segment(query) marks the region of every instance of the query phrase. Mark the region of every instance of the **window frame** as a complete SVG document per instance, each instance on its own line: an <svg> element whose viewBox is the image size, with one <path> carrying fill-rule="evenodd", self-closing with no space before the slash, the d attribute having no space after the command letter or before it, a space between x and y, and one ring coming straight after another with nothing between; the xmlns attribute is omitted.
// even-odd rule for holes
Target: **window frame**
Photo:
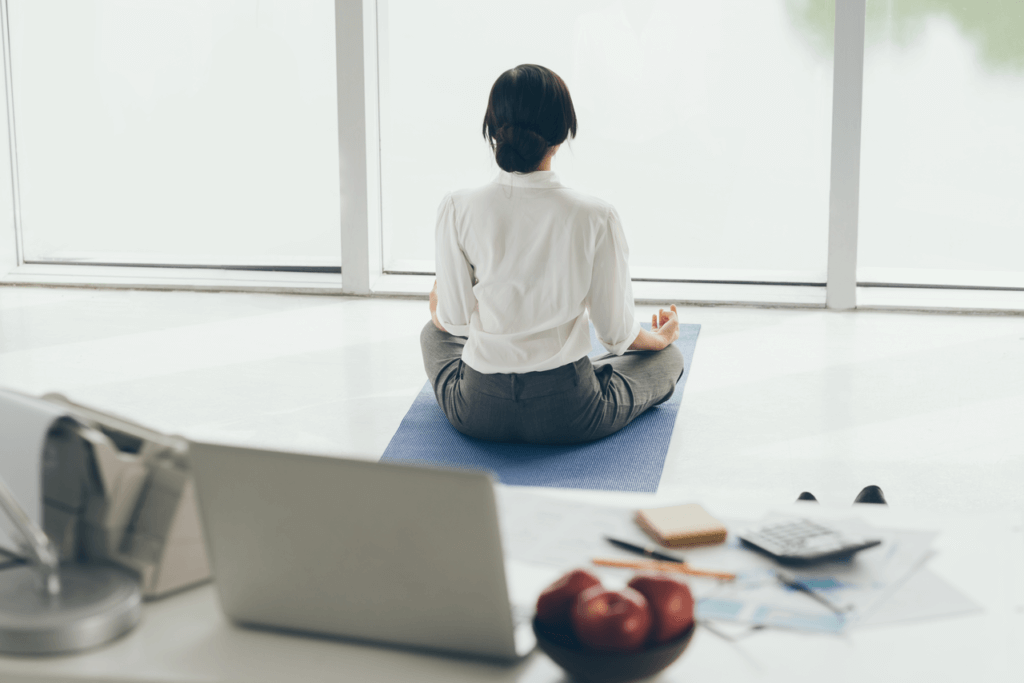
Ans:
<svg viewBox="0 0 1024 683"><path fill-rule="evenodd" d="M134 266L24 262L20 218L16 124L13 105L15 75L10 64L8 0L0 0L0 29L3 41L6 146L0 159L10 170L9 190L13 209L0 218L0 284L301 293L370 296L426 296L432 285L433 273L385 271L382 225L379 50L381 23L387 0L334 0L341 216L342 273L244 269L224 267ZM858 282L856 278L866 0L835 0L835 39L829 205L827 278L825 283L774 283L701 274L702 279L675 280L634 277L634 292L639 303L667 302L809 307L843 310L880 308L1024 312L1024 289L919 285L911 283Z"/></svg>

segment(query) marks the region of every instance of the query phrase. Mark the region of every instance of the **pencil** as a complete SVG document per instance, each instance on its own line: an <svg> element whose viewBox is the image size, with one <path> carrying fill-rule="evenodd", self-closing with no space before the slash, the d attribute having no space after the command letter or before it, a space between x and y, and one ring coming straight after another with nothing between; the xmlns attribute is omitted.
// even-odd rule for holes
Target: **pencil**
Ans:
<svg viewBox="0 0 1024 683"><path fill-rule="evenodd" d="M709 577L724 580L734 580L737 576L732 573L696 569L685 563L650 560L625 560L602 558L594 558L591 563L600 566L630 568L679 573L697 576Z"/></svg>

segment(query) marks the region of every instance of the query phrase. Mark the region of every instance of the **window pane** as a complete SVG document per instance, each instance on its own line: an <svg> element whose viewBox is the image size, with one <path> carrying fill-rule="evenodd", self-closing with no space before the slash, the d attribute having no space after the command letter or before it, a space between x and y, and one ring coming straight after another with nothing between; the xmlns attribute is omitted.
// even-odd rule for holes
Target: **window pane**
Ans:
<svg viewBox="0 0 1024 683"><path fill-rule="evenodd" d="M12 59L25 255L27 260L200 265L340 267L339 198L333 0L227 0L215 3L195 0L10 0Z"/></svg>
<svg viewBox="0 0 1024 683"><path fill-rule="evenodd" d="M498 170L480 131L490 86L501 72L522 62L548 65L568 82L579 118L579 138L560 150L552 166L566 185L600 196L618 207L628 235L634 277L824 283L826 271L834 6L796 0L662 1L518 0L514 3L488 0L390 0L380 5L382 172L385 268L394 271L432 271L434 214L445 192L490 182Z"/></svg>
<svg viewBox="0 0 1024 683"><path fill-rule="evenodd" d="M866 282L1012 287L1024 287L1024 42L1024 4L1018 0L986 0L982 2L954 2L950 0L869 0L865 73L858 280Z"/></svg>

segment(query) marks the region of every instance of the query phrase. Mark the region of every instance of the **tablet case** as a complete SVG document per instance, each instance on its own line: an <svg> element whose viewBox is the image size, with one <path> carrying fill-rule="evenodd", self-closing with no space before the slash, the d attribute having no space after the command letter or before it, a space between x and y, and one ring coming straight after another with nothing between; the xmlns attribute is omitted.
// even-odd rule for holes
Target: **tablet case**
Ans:
<svg viewBox="0 0 1024 683"><path fill-rule="evenodd" d="M211 574L199 516L193 479L187 455L187 442L75 403L58 394L47 394L42 400L63 409L68 417L57 422L49 432L43 449L43 529L63 560L114 562L138 574L144 599L159 597L211 579Z"/></svg>

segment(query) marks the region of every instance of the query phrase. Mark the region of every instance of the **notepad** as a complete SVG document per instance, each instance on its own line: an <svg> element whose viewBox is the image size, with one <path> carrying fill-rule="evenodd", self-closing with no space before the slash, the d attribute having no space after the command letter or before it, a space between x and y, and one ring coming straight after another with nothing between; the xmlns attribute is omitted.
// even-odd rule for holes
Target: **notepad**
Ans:
<svg viewBox="0 0 1024 683"><path fill-rule="evenodd" d="M635 518L637 523L660 544L670 547L678 547L719 544L725 541L727 534L725 526L706 512L700 504L690 503L675 506L638 510Z"/></svg>

